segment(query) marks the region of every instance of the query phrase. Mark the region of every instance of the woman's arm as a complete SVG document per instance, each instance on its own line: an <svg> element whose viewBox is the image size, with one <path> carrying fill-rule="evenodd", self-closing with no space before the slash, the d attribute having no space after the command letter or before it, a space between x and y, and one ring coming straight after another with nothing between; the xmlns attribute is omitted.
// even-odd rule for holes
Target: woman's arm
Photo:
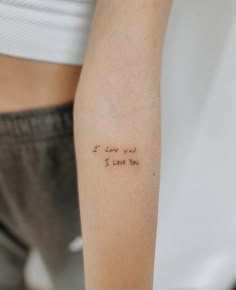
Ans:
<svg viewBox="0 0 236 290"><path fill-rule="evenodd" d="M157 213L160 167L160 78L161 56L165 31L172 0L98 0L96 10L85 61L77 91L74 109L74 121L79 197L84 251L85 281L87 290L151 290L153 285L153 274L157 219Z"/></svg>

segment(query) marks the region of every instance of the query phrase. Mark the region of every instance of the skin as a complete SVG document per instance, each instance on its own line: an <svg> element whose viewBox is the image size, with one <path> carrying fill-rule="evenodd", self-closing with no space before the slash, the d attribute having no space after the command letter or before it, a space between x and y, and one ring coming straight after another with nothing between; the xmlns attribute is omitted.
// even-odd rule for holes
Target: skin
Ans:
<svg viewBox="0 0 236 290"><path fill-rule="evenodd" d="M127 1L113 0L97 0L97 7L82 72L82 67L30 60L0 55L0 112L16 111L58 105L74 100L74 125L79 201L81 217L86 290L153 290L153 277L157 222L160 169L160 125L160 88L161 58L166 28L172 2L171 0L131 0ZM94 146L99 146L96 151Z"/></svg>
<svg viewBox="0 0 236 290"><path fill-rule="evenodd" d="M63 104L74 100L76 88L78 83L82 66L65 65L19 58L0 54L0 112L10 112L28 109L33 109Z"/></svg>
<svg viewBox="0 0 236 290"><path fill-rule="evenodd" d="M166 27L172 1L164 0L131 0L127 1L113 0L99 0L98 2L88 48L79 84L77 89L74 110L75 121L74 125L76 152L79 196L84 247L84 255L86 290L153 290L153 276L157 221L158 199L160 168L160 88L161 58ZM130 165L130 158L139 164ZM123 154L129 148L131 152Z"/></svg>

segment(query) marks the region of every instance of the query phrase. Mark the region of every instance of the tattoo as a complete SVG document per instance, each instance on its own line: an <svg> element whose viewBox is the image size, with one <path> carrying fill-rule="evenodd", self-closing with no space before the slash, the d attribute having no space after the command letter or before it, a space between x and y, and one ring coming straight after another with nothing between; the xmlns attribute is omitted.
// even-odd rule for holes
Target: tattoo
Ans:
<svg viewBox="0 0 236 290"><path fill-rule="evenodd" d="M121 166L119 167L126 166L136 166L140 165L140 163L137 159L135 155L137 151L137 147L115 147L107 146L103 147L100 145L95 145L92 150L93 153L100 154L104 154L104 167ZM119 158L116 158L115 154L119 154Z"/></svg>
<svg viewBox="0 0 236 290"><path fill-rule="evenodd" d="M92 152L97 152L97 150L100 146L99 144L98 146L94 146L94 151Z"/></svg>

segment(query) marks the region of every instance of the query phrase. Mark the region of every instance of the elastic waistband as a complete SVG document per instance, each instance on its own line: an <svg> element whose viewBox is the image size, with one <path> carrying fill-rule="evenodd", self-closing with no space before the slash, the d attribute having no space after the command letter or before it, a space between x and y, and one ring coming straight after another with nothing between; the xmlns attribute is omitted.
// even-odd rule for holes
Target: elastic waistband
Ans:
<svg viewBox="0 0 236 290"><path fill-rule="evenodd" d="M53 136L73 134L73 102L64 104L51 107L33 109L15 112L0 113L0 144L8 142L20 140L29 141L48 138Z"/></svg>

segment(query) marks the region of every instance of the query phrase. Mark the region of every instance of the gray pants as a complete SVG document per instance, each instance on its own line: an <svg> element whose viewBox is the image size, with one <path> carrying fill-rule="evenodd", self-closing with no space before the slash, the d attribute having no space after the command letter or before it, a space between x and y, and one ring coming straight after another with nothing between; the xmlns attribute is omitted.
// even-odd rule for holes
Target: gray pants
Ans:
<svg viewBox="0 0 236 290"><path fill-rule="evenodd" d="M79 220L79 206L77 194L76 168L73 137L73 102L68 104L47 108L43 108L18 112L0 113L0 290L21 290L25 289L23 274L24 266L31 248L36 248L40 252L56 290L84 290L83 260L82 251L71 252L68 247L75 238L81 235L81 226Z"/></svg>

